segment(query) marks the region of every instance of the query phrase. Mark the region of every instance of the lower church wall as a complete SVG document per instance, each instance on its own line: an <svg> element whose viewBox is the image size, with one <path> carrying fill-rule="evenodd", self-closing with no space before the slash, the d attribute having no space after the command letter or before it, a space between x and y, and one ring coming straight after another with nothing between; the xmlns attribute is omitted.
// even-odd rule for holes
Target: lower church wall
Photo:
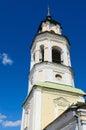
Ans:
<svg viewBox="0 0 86 130"><path fill-rule="evenodd" d="M42 121L41 126L42 130L43 128L54 120L67 109L70 105L74 103L76 104L78 100L79 102L79 98L78 96L65 93L53 91L54 92L47 90L42 90L42 108L41 123Z"/></svg>

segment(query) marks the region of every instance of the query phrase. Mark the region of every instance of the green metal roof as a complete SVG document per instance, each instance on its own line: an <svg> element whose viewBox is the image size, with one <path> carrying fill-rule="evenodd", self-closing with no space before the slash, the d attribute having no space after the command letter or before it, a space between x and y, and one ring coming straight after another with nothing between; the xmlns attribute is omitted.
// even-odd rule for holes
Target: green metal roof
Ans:
<svg viewBox="0 0 86 130"><path fill-rule="evenodd" d="M50 82L36 82L35 85L42 87L48 88L51 89L55 89L60 91L64 91L72 93L74 93L82 95L86 95L86 93L80 89L74 88L71 86L59 84Z"/></svg>

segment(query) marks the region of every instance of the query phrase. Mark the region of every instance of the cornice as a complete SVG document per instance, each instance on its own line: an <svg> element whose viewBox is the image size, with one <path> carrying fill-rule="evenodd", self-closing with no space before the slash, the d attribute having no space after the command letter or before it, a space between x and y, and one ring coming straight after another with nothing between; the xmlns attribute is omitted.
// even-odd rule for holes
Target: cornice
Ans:
<svg viewBox="0 0 86 130"><path fill-rule="evenodd" d="M71 67L69 66L68 66L61 64L54 63L46 61L45 62L41 62L34 65L30 72L29 78L30 76L30 75L36 71L42 69L46 69L44 68L49 69L51 69L57 71L57 70L61 72L62 71L63 72L67 72L67 73L71 72L73 76L74 74L74 73Z"/></svg>
<svg viewBox="0 0 86 130"><path fill-rule="evenodd" d="M70 43L67 37L66 36L53 33L49 32L50 31L46 31L41 33L40 33L35 36L32 43L30 48L32 48L32 47L35 41L37 44L38 41L47 40L45 39L53 40L57 42L59 42L63 44L67 44L67 45L69 49Z"/></svg>

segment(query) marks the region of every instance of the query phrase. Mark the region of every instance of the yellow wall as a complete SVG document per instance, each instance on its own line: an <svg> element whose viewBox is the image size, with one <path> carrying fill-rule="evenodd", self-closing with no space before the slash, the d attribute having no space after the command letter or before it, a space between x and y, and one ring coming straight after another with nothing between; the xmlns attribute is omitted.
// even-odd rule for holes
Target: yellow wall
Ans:
<svg viewBox="0 0 86 130"><path fill-rule="evenodd" d="M48 90L48 91L43 90L42 93L42 112L41 121L42 121L41 125L42 129L45 127L56 118L55 112L55 108L58 107L58 116L65 110L66 110L68 106L58 105L57 106L54 102L55 99L61 98L60 97L64 99L66 102L66 99L69 103L69 105L74 104L72 103L77 103L78 100L79 102L79 96L69 95L68 93L56 92L54 91L52 92Z"/></svg>

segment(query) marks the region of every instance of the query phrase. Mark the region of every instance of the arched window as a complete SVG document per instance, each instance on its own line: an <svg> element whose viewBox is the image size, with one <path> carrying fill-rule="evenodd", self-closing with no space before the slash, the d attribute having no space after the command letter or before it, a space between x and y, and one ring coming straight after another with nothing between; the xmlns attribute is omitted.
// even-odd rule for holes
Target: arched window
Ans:
<svg viewBox="0 0 86 130"><path fill-rule="evenodd" d="M52 62L59 63L61 64L61 52L57 47L53 47L52 50Z"/></svg>
<svg viewBox="0 0 86 130"><path fill-rule="evenodd" d="M62 76L58 74L56 74L55 77L59 80L63 79L62 78Z"/></svg>
<svg viewBox="0 0 86 130"><path fill-rule="evenodd" d="M54 34L55 34L54 30L49 31Z"/></svg>
<svg viewBox="0 0 86 130"><path fill-rule="evenodd" d="M44 45L41 45L40 48L40 52L39 61L44 62Z"/></svg>
<svg viewBox="0 0 86 130"><path fill-rule="evenodd" d="M35 62L35 52L33 55L33 59Z"/></svg>

